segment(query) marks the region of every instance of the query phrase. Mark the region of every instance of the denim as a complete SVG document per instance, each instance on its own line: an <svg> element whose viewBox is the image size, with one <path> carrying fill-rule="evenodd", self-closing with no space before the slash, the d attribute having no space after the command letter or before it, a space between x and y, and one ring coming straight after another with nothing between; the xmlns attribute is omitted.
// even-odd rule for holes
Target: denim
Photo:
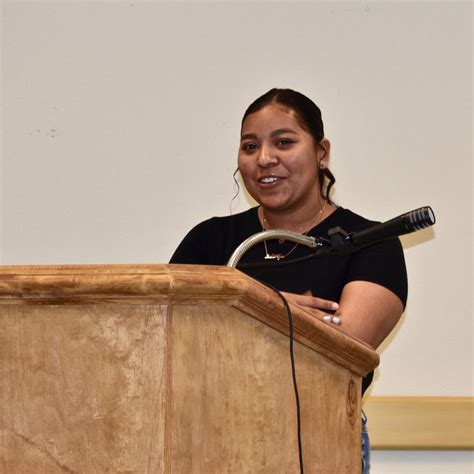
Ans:
<svg viewBox="0 0 474 474"><path fill-rule="evenodd" d="M367 420L366 416L364 412L362 412L362 470L362 474L370 474L370 443L367 428Z"/></svg>

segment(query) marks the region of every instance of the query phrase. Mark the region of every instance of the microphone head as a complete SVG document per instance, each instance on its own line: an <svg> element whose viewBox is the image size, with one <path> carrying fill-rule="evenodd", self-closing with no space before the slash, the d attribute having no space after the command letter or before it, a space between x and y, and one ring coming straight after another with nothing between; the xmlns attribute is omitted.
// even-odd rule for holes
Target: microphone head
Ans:
<svg viewBox="0 0 474 474"><path fill-rule="evenodd" d="M410 227L415 231L420 230L426 228L435 224L436 220L434 212L430 206L426 206L413 210L408 213L408 217L410 222Z"/></svg>

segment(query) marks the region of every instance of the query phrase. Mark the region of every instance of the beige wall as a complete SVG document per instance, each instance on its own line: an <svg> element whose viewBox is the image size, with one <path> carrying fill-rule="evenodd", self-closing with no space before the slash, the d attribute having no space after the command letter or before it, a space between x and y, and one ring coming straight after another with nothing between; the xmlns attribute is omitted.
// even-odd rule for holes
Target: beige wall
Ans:
<svg viewBox="0 0 474 474"><path fill-rule="evenodd" d="M166 262L182 237L194 224L210 216L227 214L234 189L231 174L235 168L240 116L250 101L273 86L291 87L306 93L320 105L333 149L332 164L337 180L336 201L372 219L385 220L422 205L431 204L439 220L435 228L404 238L411 290L407 310L392 342L385 345L373 395L472 395L472 69L472 8L469 2L362 2L255 3L145 2L34 2L4 1L2 5L2 125L0 255L3 263ZM241 194L233 211L246 209L249 204Z"/></svg>

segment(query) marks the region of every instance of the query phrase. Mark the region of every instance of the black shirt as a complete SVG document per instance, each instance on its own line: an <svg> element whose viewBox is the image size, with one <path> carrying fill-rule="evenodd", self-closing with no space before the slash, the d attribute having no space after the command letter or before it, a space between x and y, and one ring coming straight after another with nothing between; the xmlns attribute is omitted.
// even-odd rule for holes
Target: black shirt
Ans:
<svg viewBox="0 0 474 474"><path fill-rule="evenodd" d="M312 249L286 241L281 243L277 240L266 241L269 253L291 254L285 259L280 261L264 260L265 250L263 242L250 249L241 259L237 268L252 277L280 290L300 294L308 290L315 296L338 302L345 284L359 280L372 282L385 287L397 295L405 307L407 295L407 277L403 252L399 239L391 239L364 248L350 255L334 255L318 257L292 263L291 260L314 253ZM232 216L211 218L199 224L190 231L178 247L171 259L170 263L213 265L225 265L236 248L251 235L262 231L256 207ZM376 224L346 209L339 207L329 216L307 233L316 237L328 237L328 230L338 226L350 234ZM363 381L363 392L370 384L373 374L369 374ZM253 263L262 263L257 266L244 266Z"/></svg>

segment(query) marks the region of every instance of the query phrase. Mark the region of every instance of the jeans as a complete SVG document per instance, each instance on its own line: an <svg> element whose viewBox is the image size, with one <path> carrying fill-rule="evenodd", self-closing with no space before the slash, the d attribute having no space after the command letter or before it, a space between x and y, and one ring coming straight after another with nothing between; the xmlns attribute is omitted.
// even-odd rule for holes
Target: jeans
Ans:
<svg viewBox="0 0 474 474"><path fill-rule="evenodd" d="M364 412L362 412L362 470L362 474L370 474L370 443L366 423L367 425L367 420L366 416Z"/></svg>

